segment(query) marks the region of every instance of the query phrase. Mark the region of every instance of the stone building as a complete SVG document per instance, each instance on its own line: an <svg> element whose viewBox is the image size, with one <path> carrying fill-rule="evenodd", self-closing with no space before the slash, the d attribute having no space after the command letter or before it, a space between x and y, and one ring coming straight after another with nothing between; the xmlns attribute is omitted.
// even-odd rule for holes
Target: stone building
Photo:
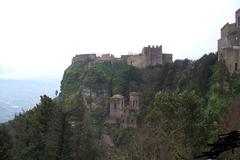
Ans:
<svg viewBox="0 0 240 160"><path fill-rule="evenodd" d="M134 92L130 92L129 94L130 96L129 100L129 104L125 105L124 97L120 95L115 95L111 97L110 102L110 117L111 121L116 123L119 122L121 128L126 128L130 127L135 128L137 127L137 121L136 116L135 114L138 109L139 111L139 97L138 93Z"/></svg>
<svg viewBox="0 0 240 160"><path fill-rule="evenodd" d="M238 9L235 13L235 23L230 24L228 23L224 25L221 29L221 37L218 41L218 60L224 63L231 75L234 72L239 72L240 68L240 9Z"/></svg>
<svg viewBox="0 0 240 160"><path fill-rule="evenodd" d="M97 60L100 61L110 61L115 59L114 55L110 54L104 54L100 57L97 57Z"/></svg>
<svg viewBox="0 0 240 160"><path fill-rule="evenodd" d="M93 54L84 54L76 55L76 56L72 58L72 63L78 62L79 61L83 62L88 61L95 61L97 58L96 54L92 53Z"/></svg>
<svg viewBox="0 0 240 160"><path fill-rule="evenodd" d="M85 54L77 55L72 59L72 63L78 62L79 61L83 62L88 61L101 61L99 62L108 61L114 61L112 62L119 61L126 62L127 64L132 65L138 68L144 68L150 66L154 66L159 64L172 63L172 54L162 53L162 46L147 46L149 47L145 47L142 49L142 53L134 55L122 55L121 58L116 58L111 54L103 54L102 56L98 57L97 58L96 54Z"/></svg>
<svg viewBox="0 0 240 160"><path fill-rule="evenodd" d="M135 55L124 55L120 58L123 60L127 62L127 64L132 65L138 68L144 68L150 66L154 66L159 64L172 63L172 54L162 53L162 46L147 46L149 47L145 47L142 49L142 53Z"/></svg>
<svg viewBox="0 0 240 160"><path fill-rule="evenodd" d="M110 102L110 119L115 120L116 122L120 120L122 118L123 112L125 105L124 97L120 95L115 95L111 97Z"/></svg>

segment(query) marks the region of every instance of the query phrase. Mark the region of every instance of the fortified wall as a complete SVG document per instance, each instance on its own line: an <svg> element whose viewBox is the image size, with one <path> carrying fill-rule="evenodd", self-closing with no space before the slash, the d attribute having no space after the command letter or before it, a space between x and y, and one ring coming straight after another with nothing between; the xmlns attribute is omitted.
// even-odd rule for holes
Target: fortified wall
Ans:
<svg viewBox="0 0 240 160"><path fill-rule="evenodd" d="M122 55L120 59L119 58L115 58L112 54L105 54L100 57L97 57L96 54L85 54L77 55L72 59L72 63L79 61L121 61L125 62L130 65L132 65L138 68L144 68L150 66L154 66L159 64L172 63L172 54L162 53L162 46L149 46L143 48L141 53L134 55Z"/></svg>
<svg viewBox="0 0 240 160"><path fill-rule="evenodd" d="M221 37L218 41L218 61L220 61L224 63L230 73L231 74L235 72L239 72L240 68L240 9L238 9L235 13L235 23L230 24L228 23L224 25L221 29Z"/></svg>
<svg viewBox="0 0 240 160"><path fill-rule="evenodd" d="M127 62L127 64L132 65L138 68L144 68L150 66L154 66L159 64L172 63L172 54L162 53L162 46L147 46L149 47L145 47L142 49L142 53L135 55L124 55L120 58Z"/></svg>

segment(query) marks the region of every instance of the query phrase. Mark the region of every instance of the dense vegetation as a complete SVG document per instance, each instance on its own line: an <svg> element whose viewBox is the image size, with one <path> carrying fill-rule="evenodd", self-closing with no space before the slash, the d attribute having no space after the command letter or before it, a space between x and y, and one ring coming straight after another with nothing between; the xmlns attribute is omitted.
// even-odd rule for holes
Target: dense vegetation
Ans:
<svg viewBox="0 0 240 160"><path fill-rule="evenodd" d="M75 63L65 70L62 82L60 96L53 100L46 96L41 96L41 101L36 107L31 110L16 116L15 119L0 126L0 160L41 160L45 159L54 160L91 160L106 159L133 160L178 159L189 160L207 149L206 144L215 141L218 134L228 131L239 129L240 111L240 104L238 100L238 96L240 92L240 75L236 73L230 76L224 65L217 62L217 55L212 52L196 61L184 60L177 60L171 64L160 65L143 69L138 69L121 62L103 62L95 63L91 62L81 63ZM106 92L108 97L114 94L121 94L127 97L130 91L140 92L141 102L140 112L136 114L138 118L138 128L134 129L121 129L116 126L104 123L108 116L108 110L107 106L102 106L94 110L90 110L86 106L82 91L83 86L90 89L90 94L102 90ZM102 139L103 135L111 135L115 146L110 148L104 144ZM240 156L240 152L236 151L234 155L230 153L225 153L220 157L224 159L235 159Z"/></svg>

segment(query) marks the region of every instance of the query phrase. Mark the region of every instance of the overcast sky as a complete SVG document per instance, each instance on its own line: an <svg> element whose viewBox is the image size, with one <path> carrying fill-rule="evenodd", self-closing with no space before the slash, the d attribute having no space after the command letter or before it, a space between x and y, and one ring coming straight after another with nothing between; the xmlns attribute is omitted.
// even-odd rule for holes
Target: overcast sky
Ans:
<svg viewBox="0 0 240 160"><path fill-rule="evenodd" d="M220 28L228 22L233 23L235 11L240 7L240 0L74 0L13 0L0 0L0 78L35 78L39 77L44 78L58 75L62 75L66 67L70 65L72 57L77 54L94 53L110 53L119 56L130 52L139 53L145 45L163 45L163 52L168 53L173 53L174 59L197 59L206 53L217 51L217 41L220 37Z"/></svg>

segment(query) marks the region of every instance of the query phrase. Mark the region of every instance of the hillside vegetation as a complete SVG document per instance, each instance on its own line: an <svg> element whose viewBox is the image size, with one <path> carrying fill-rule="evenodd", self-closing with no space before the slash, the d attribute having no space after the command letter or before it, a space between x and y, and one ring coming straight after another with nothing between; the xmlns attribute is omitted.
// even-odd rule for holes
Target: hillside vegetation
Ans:
<svg viewBox="0 0 240 160"><path fill-rule="evenodd" d="M236 123L240 120L240 105L238 97L240 90L240 75L236 74L230 75L224 65L217 62L217 54L211 53L202 57L198 61L184 60L176 60L174 63L150 67L143 69L139 69L122 62L77 62L69 66L64 73L61 85L61 93L57 98L51 99L45 95L41 97L41 102L31 110L15 117L15 119L0 126L0 160L107 160L189 160L203 151L207 150L206 144L215 141L218 134L238 129L240 128L240 123ZM108 107L108 98L115 94L120 94L126 96L126 102L129 92L139 92L141 101L140 106L140 110L136 115L138 119L138 128L132 128L122 129L117 126L106 123L109 114ZM223 159L235 159L240 156L240 151L236 149L235 154L225 153L220 157ZM96 95L102 96L104 100L96 109L92 109L91 105L95 103ZM104 134L110 136L114 144L114 147L107 146L103 141ZM89 93L89 97L85 96Z"/></svg>

